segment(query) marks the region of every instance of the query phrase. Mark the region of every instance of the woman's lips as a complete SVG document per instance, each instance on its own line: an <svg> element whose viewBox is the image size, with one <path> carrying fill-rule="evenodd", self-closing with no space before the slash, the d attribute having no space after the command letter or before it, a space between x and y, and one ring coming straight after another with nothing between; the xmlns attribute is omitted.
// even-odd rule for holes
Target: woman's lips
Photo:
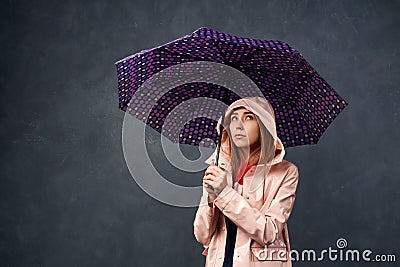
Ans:
<svg viewBox="0 0 400 267"><path fill-rule="evenodd" d="M245 135L237 134L233 136L237 139L242 139L247 137Z"/></svg>

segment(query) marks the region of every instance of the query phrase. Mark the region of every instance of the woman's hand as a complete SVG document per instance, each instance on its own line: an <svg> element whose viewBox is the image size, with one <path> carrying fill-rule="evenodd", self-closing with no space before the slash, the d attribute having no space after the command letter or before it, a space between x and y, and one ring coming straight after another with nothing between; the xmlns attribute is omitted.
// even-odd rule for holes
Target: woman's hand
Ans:
<svg viewBox="0 0 400 267"><path fill-rule="evenodd" d="M205 176L203 178L203 185L205 188L209 195L209 201L213 201L227 185L227 177L226 170L218 166L215 166L213 162L212 162L205 172Z"/></svg>

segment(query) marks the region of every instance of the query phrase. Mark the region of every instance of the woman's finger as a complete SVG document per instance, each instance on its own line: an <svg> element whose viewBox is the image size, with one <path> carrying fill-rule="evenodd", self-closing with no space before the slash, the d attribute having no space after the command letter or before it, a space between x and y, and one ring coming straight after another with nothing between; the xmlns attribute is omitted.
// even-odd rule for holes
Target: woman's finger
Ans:
<svg viewBox="0 0 400 267"><path fill-rule="evenodd" d="M208 174L214 175L218 175L218 172L215 170L206 170L205 175L210 175Z"/></svg>
<svg viewBox="0 0 400 267"><path fill-rule="evenodd" d="M204 174L206 175L213 174L213 171L211 170L206 170L206 172Z"/></svg>
<svg viewBox="0 0 400 267"><path fill-rule="evenodd" d="M216 180L214 176L205 176L207 177L203 177L203 181L212 181Z"/></svg>
<svg viewBox="0 0 400 267"><path fill-rule="evenodd" d="M214 166L222 169L225 171L225 169L220 166L215 165L215 163L213 162L211 162L210 166Z"/></svg>
<svg viewBox="0 0 400 267"><path fill-rule="evenodd" d="M208 180L213 181L217 179L218 178L214 175L210 174L206 175L203 177L203 180Z"/></svg>
<svg viewBox="0 0 400 267"><path fill-rule="evenodd" d="M219 167L215 166L211 166L209 167L208 167L205 173L207 174L208 173L215 173L222 174L226 171L222 169Z"/></svg>
<svg viewBox="0 0 400 267"><path fill-rule="evenodd" d="M209 189L210 184L212 187L211 182L207 181L203 181L203 186L207 189Z"/></svg>

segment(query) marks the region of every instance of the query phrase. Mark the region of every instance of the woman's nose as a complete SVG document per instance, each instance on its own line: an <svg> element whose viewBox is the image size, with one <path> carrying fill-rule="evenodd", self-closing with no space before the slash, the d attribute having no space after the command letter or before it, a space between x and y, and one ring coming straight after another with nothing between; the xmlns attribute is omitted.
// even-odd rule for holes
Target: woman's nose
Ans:
<svg viewBox="0 0 400 267"><path fill-rule="evenodd" d="M244 128L242 122L240 121L238 121L236 127L238 129L243 129Z"/></svg>

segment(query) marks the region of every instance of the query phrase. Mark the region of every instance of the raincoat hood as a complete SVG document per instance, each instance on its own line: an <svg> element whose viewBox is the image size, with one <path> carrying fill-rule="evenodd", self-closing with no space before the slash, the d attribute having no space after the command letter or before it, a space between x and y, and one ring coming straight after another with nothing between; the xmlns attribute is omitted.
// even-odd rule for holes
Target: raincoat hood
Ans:
<svg viewBox="0 0 400 267"><path fill-rule="evenodd" d="M275 154L274 158L270 164L273 165L282 161L285 154L285 150L283 145L276 132L276 127L275 114L272 106L265 97L256 96L258 97L252 97L242 98L232 103L227 109L225 115L224 122L228 121L228 119L233 111L233 109L239 107L243 107L247 109L256 114L265 127L269 132L274 139L275 147ZM229 140L226 130L224 128L223 132L221 148L227 148ZM217 127L217 131L220 135L220 127L222 119L222 115L218 120ZM229 157L220 149L220 155L224 153L226 157ZM258 164L257 166L266 165L264 164Z"/></svg>

